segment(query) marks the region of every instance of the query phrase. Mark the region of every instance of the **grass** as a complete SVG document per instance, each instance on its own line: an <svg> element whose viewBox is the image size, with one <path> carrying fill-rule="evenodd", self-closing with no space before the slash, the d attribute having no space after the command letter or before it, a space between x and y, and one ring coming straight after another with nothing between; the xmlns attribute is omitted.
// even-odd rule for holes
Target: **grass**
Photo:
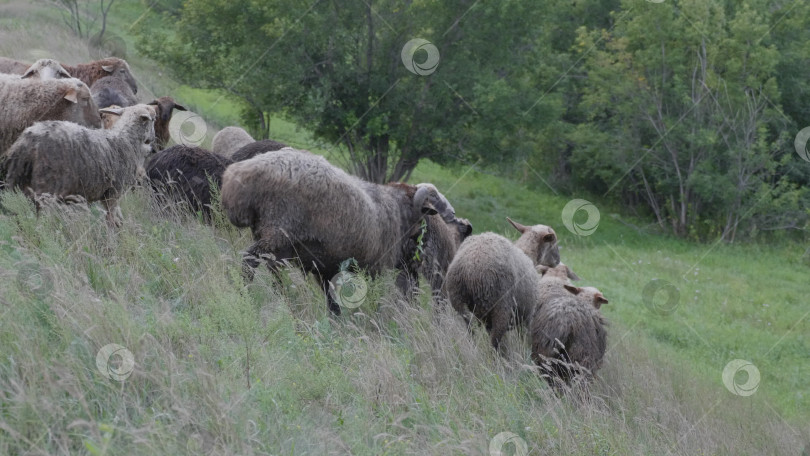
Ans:
<svg viewBox="0 0 810 456"><path fill-rule="evenodd" d="M464 167L446 168L423 161L411 181L433 181L478 232L493 231L515 237L504 216L526 223L546 222L558 230L564 262L611 300L602 308L611 323L607 359L596 383L565 398L556 397L532 370L524 335L509 335L510 359L495 356L483 331L469 333L448 309L435 310L427 292L406 303L394 293L390 276L371 281L364 305L336 319L329 316L319 287L293 269L277 285L264 270L248 285L240 278L240 251L250 244L250 233L221 221L212 226L159 204L142 188L123 198L124 226L108 231L101 213L48 210L36 217L30 203L17 192L0 194L0 454L486 454L495 435L510 431L526 442L530 454L679 455L800 454L810 440L810 371L806 287L808 272L805 245L698 245L643 230L644 221L621 215L621 210L596 201L601 223L591 236L579 236L565 229L561 213L570 198ZM42 5L0 2L0 54L31 60L35 48L67 60L84 61L90 52L60 26L57 15ZM160 77L160 69L135 55L127 55L138 78L159 94L168 93L196 108L213 124L232 122L237 108L226 98L220 110L203 111L218 94L182 87ZM722 370L733 359L751 360L761 377L754 395L733 395L722 383ZM119 344L131 352L135 367L124 381L116 381L97 367L97 352L107 344ZM273 120L273 138L323 152L308 135L291 124ZM124 26L136 19L141 3L123 1L113 6L113 30L126 37ZM678 292L668 304L667 289L649 297L644 290L654 278L672 285ZM123 366L118 354L110 360L114 372ZM734 377L737 384L747 383L745 372Z"/></svg>

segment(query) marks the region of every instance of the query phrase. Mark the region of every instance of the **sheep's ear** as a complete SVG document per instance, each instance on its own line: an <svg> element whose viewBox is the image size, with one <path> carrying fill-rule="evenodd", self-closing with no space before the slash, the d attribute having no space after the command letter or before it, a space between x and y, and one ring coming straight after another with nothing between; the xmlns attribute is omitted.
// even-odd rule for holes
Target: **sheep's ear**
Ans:
<svg viewBox="0 0 810 456"><path fill-rule="evenodd" d="M152 102L147 103L147 105L152 105L157 106L158 104L158 100L156 99L154 100L150 101Z"/></svg>
<svg viewBox="0 0 810 456"><path fill-rule="evenodd" d="M522 234L529 230L529 227L527 227L523 225L512 220L511 218L507 217L508 222L514 227Z"/></svg>
<svg viewBox="0 0 810 456"><path fill-rule="evenodd" d="M77 103L78 101L78 91L77 89L72 87L66 93L63 98L73 103Z"/></svg>
<svg viewBox="0 0 810 456"><path fill-rule="evenodd" d="M536 265L535 267L536 271L542 275L545 275L548 271L550 269L548 266L544 265Z"/></svg>
<svg viewBox="0 0 810 456"><path fill-rule="evenodd" d="M35 69L33 68L29 68L21 77L21 79L25 79L35 75L36 73Z"/></svg>
<svg viewBox="0 0 810 456"><path fill-rule="evenodd" d="M102 65L102 69L106 72L111 73L114 71L114 67L111 65Z"/></svg>
<svg viewBox="0 0 810 456"><path fill-rule="evenodd" d="M99 110L100 113L115 114L113 115L121 116L123 112L123 108L118 108L106 107L108 108L103 108Z"/></svg>
<svg viewBox="0 0 810 456"><path fill-rule="evenodd" d="M174 109L182 111L187 111L187 108L181 105L177 104L175 104L174 107Z"/></svg>
<svg viewBox="0 0 810 456"><path fill-rule="evenodd" d="M461 220L462 226L461 224L460 230L463 237L465 238L472 234L473 230L471 223L465 220Z"/></svg>
<svg viewBox="0 0 810 456"><path fill-rule="evenodd" d="M566 285L565 283L564 288L570 292L575 295L578 295L582 290L582 288L567 284Z"/></svg>
<svg viewBox="0 0 810 456"><path fill-rule="evenodd" d="M594 305L596 309L600 308L602 304L606 304L609 302L607 298L604 297L601 293L597 293L595 296L594 301Z"/></svg>
<svg viewBox="0 0 810 456"><path fill-rule="evenodd" d="M566 267L567 272L567 276L570 280L575 281L581 280L581 278L570 269L571 268Z"/></svg>

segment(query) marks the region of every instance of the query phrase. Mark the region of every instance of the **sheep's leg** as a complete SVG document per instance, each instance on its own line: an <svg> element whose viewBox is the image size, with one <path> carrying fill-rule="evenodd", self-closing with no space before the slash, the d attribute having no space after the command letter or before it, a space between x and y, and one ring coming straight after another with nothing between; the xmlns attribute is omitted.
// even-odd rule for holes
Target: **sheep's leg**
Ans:
<svg viewBox="0 0 810 456"><path fill-rule="evenodd" d="M106 198L101 201L104 207L107 212L106 218L108 225L112 228L118 228L122 226L123 218L119 207L116 198Z"/></svg>

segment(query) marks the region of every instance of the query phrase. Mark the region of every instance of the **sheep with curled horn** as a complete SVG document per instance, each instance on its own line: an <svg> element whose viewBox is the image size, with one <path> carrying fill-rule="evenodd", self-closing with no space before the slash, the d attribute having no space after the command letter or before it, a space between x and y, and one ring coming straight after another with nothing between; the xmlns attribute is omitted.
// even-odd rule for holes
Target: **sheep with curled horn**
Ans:
<svg viewBox="0 0 810 456"><path fill-rule="evenodd" d="M440 214L447 223L457 219L447 204L441 213L435 208L443 205L442 196L432 184L415 186L402 183L382 185L364 181L332 165L321 156L288 148L271 153L265 153L229 166L224 173L221 194L223 208L230 221L238 227L251 227L255 243L248 249L245 261L245 270L249 279L260 258L269 258L268 266L274 272L287 260L297 260L305 271L314 273L318 277L327 296L328 307L335 314L340 314L340 307L329 291L330 279L340 272L340 263L353 258L358 266L373 276L389 269L398 269L397 286L408 296L416 272L411 265L416 245L414 241L425 215Z"/></svg>
<svg viewBox="0 0 810 456"><path fill-rule="evenodd" d="M525 226L506 218L522 235L513 243L501 235L489 232L468 237L461 245L448 269L443 289L454 309L459 312L469 325L473 316L484 324L494 348L500 351L500 342L504 335L517 325L528 326L539 298L539 276L534 267L538 264L555 267L560 261L556 234L553 229L545 225Z"/></svg>

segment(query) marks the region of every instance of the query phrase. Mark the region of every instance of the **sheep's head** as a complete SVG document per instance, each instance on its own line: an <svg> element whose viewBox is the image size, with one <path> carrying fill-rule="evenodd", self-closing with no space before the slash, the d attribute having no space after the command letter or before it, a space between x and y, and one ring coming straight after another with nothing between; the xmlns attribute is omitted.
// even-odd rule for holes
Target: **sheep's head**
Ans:
<svg viewBox="0 0 810 456"><path fill-rule="evenodd" d="M597 288L593 287L578 287L566 284L564 288L578 298L593 305L595 309L600 309L601 305L609 302Z"/></svg>
<svg viewBox="0 0 810 456"><path fill-rule="evenodd" d="M521 234L520 238L515 242L515 246L522 250L532 260L535 265L543 265L551 267L555 267L559 264L560 260L559 250L557 242L558 240L555 232L551 227L544 225L525 226L512 220L508 216L507 219Z"/></svg>
<svg viewBox="0 0 810 456"><path fill-rule="evenodd" d="M73 77L55 60L51 59L40 59L32 64L21 77L21 79L32 78L37 78L42 80L49 79L65 79Z"/></svg>
<svg viewBox="0 0 810 456"><path fill-rule="evenodd" d="M154 127L156 112L153 106L139 104L127 108L113 107L104 108L98 111L101 113L120 117L120 119L114 123L114 128L130 128L137 132L139 136L143 158L151 152L155 138Z"/></svg>
<svg viewBox="0 0 810 456"><path fill-rule="evenodd" d="M157 114L155 151L163 149L168 141L170 135L168 125L174 110L186 111L187 109L183 106L177 103L171 97L166 96L155 99L147 104L151 106L154 106Z"/></svg>
<svg viewBox="0 0 810 456"><path fill-rule="evenodd" d="M82 81L74 78L65 79L64 93L62 97L68 104L63 119L71 121L78 124L96 128L101 128L101 120L98 109L91 95L90 90ZM63 109L63 107L59 107L56 109Z"/></svg>
<svg viewBox="0 0 810 456"><path fill-rule="evenodd" d="M574 273L571 269L561 262L555 267L551 267L540 264L535 266L535 269L541 274L543 278L553 278L565 280L569 279L573 281L580 280L580 277Z"/></svg>
<svg viewBox="0 0 810 456"><path fill-rule="evenodd" d="M100 60L99 62L103 71L107 73L108 76L113 76L126 82L132 90L133 94L137 94L138 89L136 80L132 74L128 63L122 59L111 57Z"/></svg>

